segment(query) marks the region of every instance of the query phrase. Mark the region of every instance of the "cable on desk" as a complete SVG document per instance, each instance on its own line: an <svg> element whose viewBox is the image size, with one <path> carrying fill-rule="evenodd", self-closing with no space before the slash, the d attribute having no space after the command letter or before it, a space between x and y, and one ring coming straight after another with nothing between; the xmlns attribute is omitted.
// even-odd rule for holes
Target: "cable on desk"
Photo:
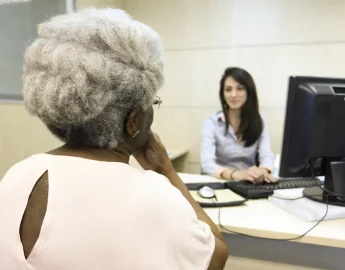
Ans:
<svg viewBox="0 0 345 270"><path fill-rule="evenodd" d="M270 196L270 197L279 199L284 200L288 200L292 201L300 199L305 198L305 196L293 198L283 198L275 196Z"/></svg>
<svg viewBox="0 0 345 270"><path fill-rule="evenodd" d="M322 190L330 194L331 195L328 195L326 194L322 196L330 196L341 197L339 198L345 199L345 196L341 194L336 193L325 188L321 185L317 185L317 187L318 187Z"/></svg>
<svg viewBox="0 0 345 270"><path fill-rule="evenodd" d="M230 230L224 227L221 223L221 207L218 207L218 222L220 227L224 230L231 233L248 237L252 238L268 240L277 241L290 241L297 240L304 237L306 235L316 227L324 220L328 213L328 207L329 205L328 200L328 196L324 196L327 198L326 201L326 210L324 215L317 223L304 233L301 235L296 237L290 238L272 238L262 237L246 234ZM297 198L289 199L280 198L280 199L287 200L295 200L304 198L305 197L301 197Z"/></svg>

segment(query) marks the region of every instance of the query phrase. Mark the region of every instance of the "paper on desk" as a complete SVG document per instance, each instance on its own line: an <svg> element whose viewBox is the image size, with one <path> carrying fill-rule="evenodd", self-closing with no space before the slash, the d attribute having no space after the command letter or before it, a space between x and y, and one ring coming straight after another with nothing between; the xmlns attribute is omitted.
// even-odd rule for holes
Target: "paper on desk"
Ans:
<svg viewBox="0 0 345 270"><path fill-rule="evenodd" d="M215 190L216 198L217 196L217 201L215 201L219 203L226 202L232 202L244 200L244 198L240 196L228 189L223 189L225 190ZM203 202L210 203L215 202L214 199L206 199L201 197L198 193L198 191L190 191L191 194L195 200L199 202Z"/></svg>
<svg viewBox="0 0 345 270"><path fill-rule="evenodd" d="M185 173L178 173L178 174L181 178L184 183L198 183L215 182L225 182L216 178L206 175L201 175Z"/></svg>
<svg viewBox="0 0 345 270"><path fill-rule="evenodd" d="M276 190L273 195L268 200L277 206L306 221L318 221L322 219L326 213L327 208L326 204L316 202L306 198L303 198L295 200L283 200L288 199L299 198L303 196L303 188L301 189ZM338 206L328 205L328 212L325 220L341 218L345 218L345 207Z"/></svg>
<svg viewBox="0 0 345 270"><path fill-rule="evenodd" d="M290 199L298 198L303 197L303 192L304 188L297 188L295 189L290 189L274 190L274 192L273 196L281 198Z"/></svg>

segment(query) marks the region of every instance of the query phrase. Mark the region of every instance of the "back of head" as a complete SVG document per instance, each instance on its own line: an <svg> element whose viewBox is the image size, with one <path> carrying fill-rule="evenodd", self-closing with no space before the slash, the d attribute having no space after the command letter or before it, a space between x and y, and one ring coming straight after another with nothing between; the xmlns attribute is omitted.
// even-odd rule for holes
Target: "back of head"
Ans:
<svg viewBox="0 0 345 270"><path fill-rule="evenodd" d="M70 14L57 16L39 25L38 30L38 37L28 49L25 55L23 81L23 93L26 106L30 113L38 116L57 137L66 142L105 148L115 148L123 139L124 121L130 110L145 109L151 106L156 93L163 82L163 48L158 34L147 26L134 20L122 10L116 9L98 9L92 8Z"/></svg>

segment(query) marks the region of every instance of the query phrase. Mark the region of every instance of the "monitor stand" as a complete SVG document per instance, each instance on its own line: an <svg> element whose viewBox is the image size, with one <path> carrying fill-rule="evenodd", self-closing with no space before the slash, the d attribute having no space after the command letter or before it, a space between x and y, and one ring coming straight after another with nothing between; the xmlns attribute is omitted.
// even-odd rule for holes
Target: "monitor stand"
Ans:
<svg viewBox="0 0 345 270"><path fill-rule="evenodd" d="M325 178L324 187L326 190L321 189L323 188L317 187L305 188L303 191L303 195L307 198L317 202L332 205L345 207L345 161L328 158L324 160L324 166ZM327 190L331 192L327 192Z"/></svg>

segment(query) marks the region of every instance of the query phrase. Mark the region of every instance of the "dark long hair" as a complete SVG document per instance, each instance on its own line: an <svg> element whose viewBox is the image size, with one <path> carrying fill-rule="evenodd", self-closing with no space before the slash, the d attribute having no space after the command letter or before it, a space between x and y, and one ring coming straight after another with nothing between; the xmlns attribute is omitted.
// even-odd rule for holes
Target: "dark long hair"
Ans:
<svg viewBox="0 0 345 270"><path fill-rule="evenodd" d="M259 111L259 104L258 100L256 87L254 81L252 77L247 71L240 68L235 67L231 67L226 69L221 79L220 84L220 89L219 94L223 112L225 117L226 125L225 134L227 134L230 123L227 111L228 111L228 106L225 99L224 94L224 83L227 77L231 77L245 88L245 90L247 93L247 99L241 109L241 121L237 135L242 135L242 139L245 143L245 146L248 147L254 144L259 138L261 134L263 129L263 125L261 117Z"/></svg>

